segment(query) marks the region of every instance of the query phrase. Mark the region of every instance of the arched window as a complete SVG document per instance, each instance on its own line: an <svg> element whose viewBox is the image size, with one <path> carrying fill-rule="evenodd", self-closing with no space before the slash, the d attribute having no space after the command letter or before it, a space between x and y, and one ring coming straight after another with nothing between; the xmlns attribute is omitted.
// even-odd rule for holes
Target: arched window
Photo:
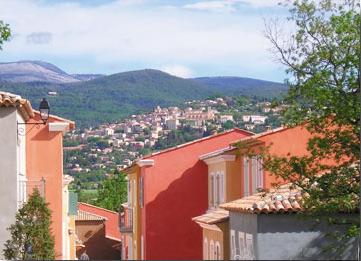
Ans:
<svg viewBox="0 0 361 261"><path fill-rule="evenodd" d="M210 242L210 249L209 258L210 260L214 260L215 258L214 252L215 254L214 249L214 243L212 239Z"/></svg>
<svg viewBox="0 0 361 261"><path fill-rule="evenodd" d="M220 243L217 241L215 245L215 260L221 260L221 252Z"/></svg>
<svg viewBox="0 0 361 261"><path fill-rule="evenodd" d="M208 242L207 238L204 239L203 254L203 258L204 260L208 260L209 258Z"/></svg>

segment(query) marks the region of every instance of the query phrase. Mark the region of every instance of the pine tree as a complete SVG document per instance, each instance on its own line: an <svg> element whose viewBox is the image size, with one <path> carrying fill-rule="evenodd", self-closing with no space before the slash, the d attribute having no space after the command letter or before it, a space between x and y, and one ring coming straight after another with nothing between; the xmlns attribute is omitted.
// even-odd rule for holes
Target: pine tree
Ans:
<svg viewBox="0 0 361 261"><path fill-rule="evenodd" d="M54 259L55 255L54 244L54 239L50 231L51 217L51 212L48 205L40 194L38 189L34 189L32 194L22 208L19 209L17 214L15 223L8 228L11 234L11 239L7 240L3 252L6 259L28 260L31 259L41 260L48 259Z"/></svg>

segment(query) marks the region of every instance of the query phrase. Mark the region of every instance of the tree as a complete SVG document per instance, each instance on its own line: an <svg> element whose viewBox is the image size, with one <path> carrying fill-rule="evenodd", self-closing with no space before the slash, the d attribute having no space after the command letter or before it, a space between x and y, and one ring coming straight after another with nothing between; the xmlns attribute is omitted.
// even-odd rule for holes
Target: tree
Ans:
<svg viewBox="0 0 361 261"><path fill-rule="evenodd" d="M96 202L96 205L110 210L117 211L122 203L126 202L127 198L127 186L126 175L123 173L119 173L115 171L115 173L111 177L107 179L102 182L101 187L98 191L98 198Z"/></svg>
<svg viewBox="0 0 361 261"><path fill-rule="evenodd" d="M11 35L11 33L9 25L4 23L4 22L0 20L0 50L2 50L2 46L5 41L8 41Z"/></svg>
<svg viewBox="0 0 361 261"><path fill-rule="evenodd" d="M342 223L348 226L347 233L342 236L349 237L358 236L359 221L347 217L335 218L339 212L350 213L359 210L359 183L360 115L360 70L359 66L360 48L360 4L355 0L332 1L328 0L313 1L309 0L295 0L291 4L289 21L297 28L289 40L284 38L277 21L272 21L266 25L266 36L273 45L273 51L279 61L287 67L290 90L286 101L290 106L284 115L287 125L292 126L306 122L309 130L314 136L308 143L309 155L302 157L277 157L264 153L265 168L275 175L279 176L302 188L308 195L304 204L305 214L322 219L326 219L331 223Z"/></svg>
<svg viewBox="0 0 361 261"><path fill-rule="evenodd" d="M54 240L50 230L51 218L51 212L48 207L48 204L40 194L38 189L34 189L27 202L17 211L15 224L11 225L8 229L11 235L11 239L7 240L3 252L6 259L17 259L21 260L36 259L55 259Z"/></svg>

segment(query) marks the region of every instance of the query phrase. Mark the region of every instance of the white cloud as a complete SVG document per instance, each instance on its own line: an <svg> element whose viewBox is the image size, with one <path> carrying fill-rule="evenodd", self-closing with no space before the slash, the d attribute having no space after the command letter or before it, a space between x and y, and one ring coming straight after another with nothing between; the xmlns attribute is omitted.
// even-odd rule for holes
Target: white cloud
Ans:
<svg viewBox="0 0 361 261"><path fill-rule="evenodd" d="M234 6L235 2L233 1L206 1L202 2L199 2L191 4L187 4L183 6L183 8L188 9L192 9L202 11L222 12L232 12L236 11L235 7Z"/></svg>
<svg viewBox="0 0 361 261"><path fill-rule="evenodd" d="M179 65L166 65L168 66L161 67L160 70L170 74L176 76L184 78L190 78L194 75L193 74L192 70L185 66Z"/></svg>
<svg viewBox="0 0 361 261"><path fill-rule="evenodd" d="M283 3L286 1L284 0L240 0L237 2L242 2L250 5L256 7L268 7L277 6L279 2Z"/></svg>
<svg viewBox="0 0 361 261"><path fill-rule="evenodd" d="M265 67L268 71L273 64L267 60L267 50L268 44L263 35L263 18L253 15L240 15L236 13L190 12L182 8L171 8L165 9L158 6L149 6L150 0L138 0L134 2L127 0L126 2L118 1L99 6L85 6L78 4L68 3L44 5L44 0L13 0L11 1L0 1L0 18L10 24L14 37L1 54L0 58L9 57L20 57L16 59L36 57L55 57L65 59L76 57L89 57L103 73L118 72L123 69L139 68L137 64L143 67L162 68L169 64L169 72L185 77L193 73L186 67L191 67L194 71L199 72L198 68L224 68L231 65L235 68L254 68L258 70ZM231 12L234 1L204 1L192 6L200 9L212 9L222 8ZM37 45L27 43L27 36L39 32L48 32L52 39L47 44ZM80 72L76 64L68 63L67 70Z"/></svg>

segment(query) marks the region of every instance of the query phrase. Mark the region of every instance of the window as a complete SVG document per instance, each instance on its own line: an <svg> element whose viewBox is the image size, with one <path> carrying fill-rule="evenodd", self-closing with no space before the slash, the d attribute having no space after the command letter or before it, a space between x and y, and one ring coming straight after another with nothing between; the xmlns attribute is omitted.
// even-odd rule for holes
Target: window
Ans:
<svg viewBox="0 0 361 261"><path fill-rule="evenodd" d="M139 200L140 204L139 202L141 208L143 208L144 202L144 184L143 177L140 177L139 182Z"/></svg>
<svg viewBox="0 0 361 261"><path fill-rule="evenodd" d="M130 180L128 180L127 183L127 195L128 199L127 202L130 207L131 204L131 190L130 186L131 186Z"/></svg>
<svg viewBox="0 0 361 261"><path fill-rule="evenodd" d="M134 180L132 180L131 188L132 194L132 200L131 198L132 202L132 206L136 206L137 202L136 204L137 201L136 200L136 194L137 196L136 191L136 181Z"/></svg>
<svg viewBox="0 0 361 261"><path fill-rule="evenodd" d="M215 245L215 260L221 260L221 254L220 243L217 241Z"/></svg>
<svg viewBox="0 0 361 261"><path fill-rule="evenodd" d="M241 258L244 258L245 256L245 243L244 232L238 232L238 239L239 249L240 253L239 254Z"/></svg>
<svg viewBox="0 0 361 261"><path fill-rule="evenodd" d="M257 157L252 157L251 162L251 168L252 184L252 194L256 193L257 191L257 187L258 183L257 179L258 169L258 161Z"/></svg>
<svg viewBox="0 0 361 261"><path fill-rule="evenodd" d="M210 251L209 258L210 260L214 260L215 259L214 254L214 243L212 239L210 242Z"/></svg>
<svg viewBox="0 0 361 261"><path fill-rule="evenodd" d="M257 187L259 188L263 188L264 171L263 168L263 162L262 158L258 158L257 163L258 163L257 172Z"/></svg>
<svg viewBox="0 0 361 261"><path fill-rule="evenodd" d="M249 159L248 157L244 157L243 160L243 167L244 183L244 196L248 196L249 194Z"/></svg>
<svg viewBox="0 0 361 261"><path fill-rule="evenodd" d="M247 254L246 258L248 259L252 259L254 258L253 243L253 235L247 233L246 236L246 256Z"/></svg>
<svg viewBox="0 0 361 261"><path fill-rule="evenodd" d="M216 176L215 189L214 187L215 195L215 207L217 207L219 205L220 201L220 175L218 172Z"/></svg>
<svg viewBox="0 0 361 261"><path fill-rule="evenodd" d="M221 172L220 175L220 203L224 203L225 201L225 190L226 192L225 185L225 177L224 172Z"/></svg>
<svg viewBox="0 0 361 261"><path fill-rule="evenodd" d="M214 205L214 185L215 181L214 179L214 175L212 172L210 175L210 182L209 191L210 193L209 194L210 204L209 205L211 209Z"/></svg>
<svg viewBox="0 0 361 261"><path fill-rule="evenodd" d="M208 241L206 237L204 240L203 254L203 258L204 260L208 260L209 259L208 250L209 252L208 247Z"/></svg>
<svg viewBox="0 0 361 261"><path fill-rule="evenodd" d="M233 230L231 230L231 240L230 238L231 244L231 258L229 259L234 259L236 255L236 246L235 231Z"/></svg>

